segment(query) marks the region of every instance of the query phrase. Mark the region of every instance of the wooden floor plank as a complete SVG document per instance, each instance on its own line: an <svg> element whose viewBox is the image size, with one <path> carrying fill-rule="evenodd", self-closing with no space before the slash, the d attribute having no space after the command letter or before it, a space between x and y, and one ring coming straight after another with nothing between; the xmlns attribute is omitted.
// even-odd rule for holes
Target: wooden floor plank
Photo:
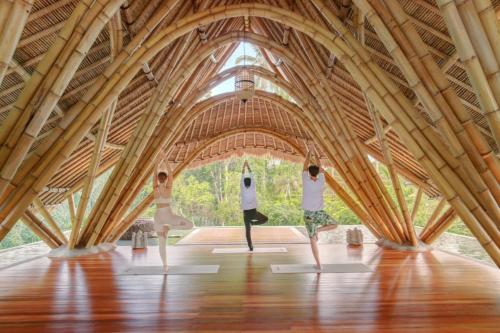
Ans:
<svg viewBox="0 0 500 333"><path fill-rule="evenodd" d="M181 332L190 331L213 332L317 332L500 332L500 270L443 252L412 253L383 250L374 245L366 245L361 248L349 248L343 245L321 245L321 254L325 263L342 262L363 262L373 269L374 273L323 274L272 274L268 265L279 263L313 263L307 244L286 244L289 253L271 253L264 255L211 255L212 246L173 246L168 248L171 264L221 264L219 274L192 276L123 276L116 274L128 265L158 265L160 261L156 247L133 252L127 247L119 247L116 251L84 258L61 260L39 259L0 271L0 332Z"/></svg>

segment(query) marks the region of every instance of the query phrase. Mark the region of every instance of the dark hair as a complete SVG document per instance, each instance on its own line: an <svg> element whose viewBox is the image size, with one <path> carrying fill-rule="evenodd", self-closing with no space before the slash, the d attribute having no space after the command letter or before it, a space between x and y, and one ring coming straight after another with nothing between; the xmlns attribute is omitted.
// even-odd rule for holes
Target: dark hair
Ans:
<svg viewBox="0 0 500 333"><path fill-rule="evenodd" d="M160 172L159 172L157 176L159 176L157 177L164 175L162 176L167 177L167 173L166 173L162 171Z"/></svg>
<svg viewBox="0 0 500 333"><path fill-rule="evenodd" d="M249 188L251 184L251 178L247 177L245 177L244 180L244 184L246 188Z"/></svg>
<svg viewBox="0 0 500 333"><path fill-rule="evenodd" d="M310 175L314 177L315 177L319 174L320 170L320 168L316 165L310 165L308 169Z"/></svg>

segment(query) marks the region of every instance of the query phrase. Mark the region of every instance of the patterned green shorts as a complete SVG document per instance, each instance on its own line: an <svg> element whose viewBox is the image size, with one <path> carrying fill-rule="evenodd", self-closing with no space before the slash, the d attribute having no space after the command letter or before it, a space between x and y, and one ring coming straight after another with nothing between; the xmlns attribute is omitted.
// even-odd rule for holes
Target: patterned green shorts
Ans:
<svg viewBox="0 0 500 333"><path fill-rule="evenodd" d="M311 238L315 236L317 232L317 229L323 226L330 225L338 225L337 221L330 216L323 210L317 211L312 211L304 210L304 218L305 224L309 237Z"/></svg>

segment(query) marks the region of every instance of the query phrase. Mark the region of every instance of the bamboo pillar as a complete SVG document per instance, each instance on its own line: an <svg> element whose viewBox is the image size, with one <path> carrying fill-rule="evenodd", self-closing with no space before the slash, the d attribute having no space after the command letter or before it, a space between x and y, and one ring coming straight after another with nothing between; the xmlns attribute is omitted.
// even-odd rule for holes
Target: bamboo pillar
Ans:
<svg viewBox="0 0 500 333"><path fill-rule="evenodd" d="M33 213L28 210L22 215L22 221L40 238L51 248L53 249L63 245L61 241L47 228L43 224Z"/></svg>
<svg viewBox="0 0 500 333"><path fill-rule="evenodd" d="M382 127L380 116L373 107L373 105L367 100L366 100L368 108L374 123L375 132L380 144L387 167L388 168L392 184L401 210L403 215L406 228L406 232L413 246L417 246L417 239L413 225L414 216L409 214L407 203L403 193L399 179L395 169L391 151Z"/></svg>
<svg viewBox="0 0 500 333"><path fill-rule="evenodd" d="M417 192L415 201L412 209L411 216L412 221L414 221L420 205L423 193L423 189L420 187L419 187Z"/></svg>
<svg viewBox="0 0 500 333"><path fill-rule="evenodd" d="M0 49L0 86L2 83L5 75L9 66L19 40L34 2L34 0L14 1L4 0L0 0L0 39L2 46Z"/></svg>
<svg viewBox="0 0 500 333"><path fill-rule="evenodd" d="M56 41L46 54L38 66L32 77L26 84L14 106L0 126L0 177L0 195L6 190L23 160L58 101L77 70L80 63L83 59L104 26L111 17L119 8L124 0L110 0L107 4L86 0L79 3L63 28L59 33ZM99 15L99 20L88 19Z"/></svg>
<svg viewBox="0 0 500 333"><path fill-rule="evenodd" d="M430 244L439 237L442 233L446 231L453 222L457 215L451 207L431 226L427 229L425 233L421 234L421 240L425 243Z"/></svg>
<svg viewBox="0 0 500 333"><path fill-rule="evenodd" d="M440 213L446 204L446 199L442 198L427 221L423 229L421 230L420 235L421 235L430 227L434 224L434 222L438 217Z"/></svg>
<svg viewBox="0 0 500 333"><path fill-rule="evenodd" d="M57 223L53 218L52 216L43 203L39 198L36 198L33 203L35 207L38 211L44 218L51 228L52 230L59 238L63 243L67 243L68 241L66 237L57 224Z"/></svg>
<svg viewBox="0 0 500 333"><path fill-rule="evenodd" d="M79 237L80 228L83 222L84 216L96 176L101 157L106 141L110 127L118 101L116 99L100 120L97 137L95 142L94 149L89 168L86 177L76 215L75 223L71 233L69 247L72 250L75 246ZM110 41L112 53L111 59L114 60L121 50L123 42L123 36L121 18L120 13L114 15L108 26L110 31Z"/></svg>
<svg viewBox="0 0 500 333"><path fill-rule="evenodd" d="M71 224L72 226L72 230L74 230L76 225L76 214L75 207L74 196L73 194L69 196L67 200L70 217Z"/></svg>
<svg viewBox="0 0 500 333"><path fill-rule="evenodd" d="M460 59L465 66L471 83L475 89L483 111L493 135L497 146L500 146L500 75L499 68L500 58L496 56L494 50L498 50L498 45L491 45L488 35L498 44L498 32L495 33L494 28L487 27L488 34L487 34L475 7L473 1L438 0L437 4L440 9L449 32L460 56Z"/></svg>

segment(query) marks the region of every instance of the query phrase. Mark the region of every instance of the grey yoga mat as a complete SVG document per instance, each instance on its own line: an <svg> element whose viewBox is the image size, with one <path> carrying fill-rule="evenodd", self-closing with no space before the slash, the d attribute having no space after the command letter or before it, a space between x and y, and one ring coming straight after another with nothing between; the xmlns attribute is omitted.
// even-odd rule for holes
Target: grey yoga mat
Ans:
<svg viewBox="0 0 500 333"><path fill-rule="evenodd" d="M271 265L271 269L273 273L279 274L294 273L367 273L372 271L369 267L361 263L344 263L342 264L328 264L322 265L322 269L318 270L315 265L309 264L285 264Z"/></svg>
<svg viewBox="0 0 500 333"><path fill-rule="evenodd" d="M132 266L126 269L119 274L122 275L185 275L208 274L217 274L219 269L219 265L181 265L177 266L169 266L168 272L164 272L162 266Z"/></svg>

